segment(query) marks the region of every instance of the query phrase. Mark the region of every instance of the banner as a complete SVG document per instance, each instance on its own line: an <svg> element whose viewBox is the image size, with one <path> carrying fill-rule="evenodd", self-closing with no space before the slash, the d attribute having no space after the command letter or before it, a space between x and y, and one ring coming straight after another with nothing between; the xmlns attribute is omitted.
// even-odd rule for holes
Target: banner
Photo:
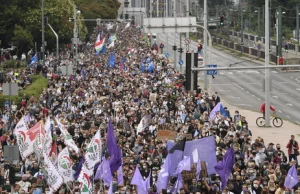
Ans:
<svg viewBox="0 0 300 194"><path fill-rule="evenodd" d="M45 169L46 170L48 174L47 179L47 183L50 188L55 192L56 191L60 188L63 183L63 179L61 175L60 175L58 171L53 164L48 156L44 151L43 153Z"/></svg>
<svg viewBox="0 0 300 194"><path fill-rule="evenodd" d="M86 164L88 169L94 169L95 164L101 161L102 150L102 146L100 130L98 130L87 147L86 150L85 158L86 160Z"/></svg>
<svg viewBox="0 0 300 194"><path fill-rule="evenodd" d="M62 176L65 183L69 181L73 181L73 174L72 167L73 163L71 159L70 158L69 154L68 147L66 147L59 153L58 158L58 169L61 176Z"/></svg>
<svg viewBox="0 0 300 194"><path fill-rule="evenodd" d="M45 145L45 150L49 151L49 153L52 147L52 141L51 126L51 121L49 117L46 119L45 126L45 131L46 135L45 140L46 138L45 142L46 140Z"/></svg>

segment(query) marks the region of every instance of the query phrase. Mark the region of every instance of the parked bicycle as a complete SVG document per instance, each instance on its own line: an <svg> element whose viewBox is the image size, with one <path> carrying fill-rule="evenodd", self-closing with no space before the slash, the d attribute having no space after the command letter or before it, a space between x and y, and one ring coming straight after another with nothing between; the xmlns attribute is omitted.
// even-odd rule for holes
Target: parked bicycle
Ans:
<svg viewBox="0 0 300 194"><path fill-rule="evenodd" d="M282 126L283 124L283 120L274 113L271 116L270 121L272 121L272 124L276 127L278 128ZM258 117L256 121L257 126L260 127L264 127L265 125L265 118L263 117Z"/></svg>

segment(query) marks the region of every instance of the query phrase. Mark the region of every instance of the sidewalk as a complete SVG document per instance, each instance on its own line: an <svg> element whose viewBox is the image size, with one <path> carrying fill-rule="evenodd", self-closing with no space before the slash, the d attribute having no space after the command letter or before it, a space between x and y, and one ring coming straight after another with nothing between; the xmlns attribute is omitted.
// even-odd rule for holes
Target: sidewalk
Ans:
<svg viewBox="0 0 300 194"><path fill-rule="evenodd" d="M245 116L254 138L260 137L263 138L266 146L271 142L275 144L274 148L278 142L281 146L281 148L287 155L287 149L285 148L287 143L290 139L291 134L292 135L296 135L295 136L296 141L300 142L300 126L297 125L285 120L283 120L283 126L279 128L276 128L273 126L269 128L261 128L256 125L256 119L261 116L262 116L260 113L238 108L229 104L222 99L222 96L221 98L221 102L222 100L223 107L227 107L231 114L232 117L233 115L235 110L239 110L240 114L243 116Z"/></svg>

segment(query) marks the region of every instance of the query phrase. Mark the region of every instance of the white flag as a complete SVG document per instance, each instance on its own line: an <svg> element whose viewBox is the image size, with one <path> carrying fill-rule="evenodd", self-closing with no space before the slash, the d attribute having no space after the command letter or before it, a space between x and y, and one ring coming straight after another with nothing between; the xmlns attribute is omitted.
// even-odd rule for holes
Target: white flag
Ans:
<svg viewBox="0 0 300 194"><path fill-rule="evenodd" d="M44 151L43 153L45 169L46 170L48 174L47 179L47 183L49 186L54 192L58 190L63 183L63 179L61 175L60 175L58 171L53 164L48 156Z"/></svg>
<svg viewBox="0 0 300 194"><path fill-rule="evenodd" d="M92 183L87 172L88 170L85 165L83 165L80 173L78 178L78 182L80 182L80 186L81 194L91 194L92 192Z"/></svg>
<svg viewBox="0 0 300 194"><path fill-rule="evenodd" d="M95 164L101 161L101 147L102 149L101 135L100 130L98 130L87 147L86 150L85 158L88 170L89 169L94 169Z"/></svg>
<svg viewBox="0 0 300 194"><path fill-rule="evenodd" d="M64 137L64 142L69 148L73 150L77 153L79 153L79 149L75 143L72 137L67 130L63 124L57 119L56 120L56 121L58 125L59 129L60 127L61 132Z"/></svg>
<svg viewBox="0 0 300 194"><path fill-rule="evenodd" d="M115 46L115 41L114 41L110 43L108 47L109 48L111 48Z"/></svg>
<svg viewBox="0 0 300 194"><path fill-rule="evenodd" d="M69 181L73 181L73 172L72 167L73 163L71 159L70 158L69 154L68 147L66 147L59 153L58 158L58 169L60 174L63 178L65 183Z"/></svg>
<svg viewBox="0 0 300 194"><path fill-rule="evenodd" d="M51 126L51 121L49 117L46 120L45 124L46 140L45 148L47 152L48 154L48 152L50 153L52 146L52 141Z"/></svg>

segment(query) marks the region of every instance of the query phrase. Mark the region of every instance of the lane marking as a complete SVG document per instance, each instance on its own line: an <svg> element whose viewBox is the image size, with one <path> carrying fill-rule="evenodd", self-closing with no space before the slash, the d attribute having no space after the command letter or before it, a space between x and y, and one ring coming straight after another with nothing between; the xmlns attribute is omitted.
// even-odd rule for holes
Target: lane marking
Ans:
<svg viewBox="0 0 300 194"><path fill-rule="evenodd" d="M278 96L271 96L274 98L278 99Z"/></svg>
<svg viewBox="0 0 300 194"><path fill-rule="evenodd" d="M289 106L294 106L292 104L288 103L288 104L285 105Z"/></svg>
<svg viewBox="0 0 300 194"><path fill-rule="evenodd" d="M300 88L296 88L297 91L300 91Z"/></svg>
<svg viewBox="0 0 300 194"><path fill-rule="evenodd" d="M253 98L254 97L256 96L252 94Z"/></svg>
<svg viewBox="0 0 300 194"><path fill-rule="evenodd" d="M296 122L299 126L300 124L297 120Z"/></svg>
<svg viewBox="0 0 300 194"><path fill-rule="evenodd" d="M247 91L245 92L249 94L251 92Z"/></svg>
<svg viewBox="0 0 300 194"><path fill-rule="evenodd" d="M244 88L243 88L239 85L233 82L234 86L235 85L242 90L244 90Z"/></svg>
<svg viewBox="0 0 300 194"><path fill-rule="evenodd" d="M280 110L277 111L280 113L282 113L282 111Z"/></svg>
<svg viewBox="0 0 300 194"><path fill-rule="evenodd" d="M234 104L237 106L247 106L252 107L252 105L248 104Z"/></svg>
<svg viewBox="0 0 300 194"><path fill-rule="evenodd" d="M270 71L273 73L279 73L276 71Z"/></svg>
<svg viewBox="0 0 300 194"><path fill-rule="evenodd" d="M261 101L261 99L259 98L257 99Z"/></svg>
<svg viewBox="0 0 300 194"><path fill-rule="evenodd" d="M231 72L228 72L228 74L232 74L231 75L235 73Z"/></svg>
<svg viewBox="0 0 300 194"><path fill-rule="evenodd" d="M236 96L227 96L227 98L229 98L240 99L240 97Z"/></svg>
<svg viewBox="0 0 300 194"><path fill-rule="evenodd" d="M289 118L291 117L287 115L286 117Z"/></svg>

